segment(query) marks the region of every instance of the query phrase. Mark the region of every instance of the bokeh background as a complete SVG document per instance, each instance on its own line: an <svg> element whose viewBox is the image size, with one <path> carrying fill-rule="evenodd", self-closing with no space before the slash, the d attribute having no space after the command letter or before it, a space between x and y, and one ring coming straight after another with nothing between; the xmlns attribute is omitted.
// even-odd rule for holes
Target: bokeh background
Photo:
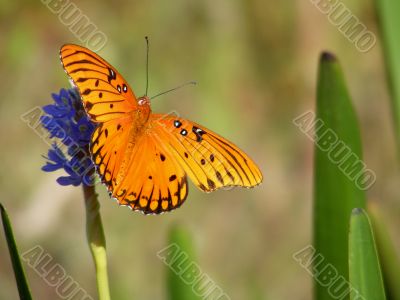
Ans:
<svg viewBox="0 0 400 300"><path fill-rule="evenodd" d="M120 71L139 95L145 92L145 35L150 36L150 95L190 80L198 81L197 87L188 87L156 99L152 105L155 112L177 111L182 116L209 127L239 145L258 163L264 174L264 184L252 190L238 189L204 194L190 184L189 199L179 210L159 216L144 216L119 206L109 198L103 186L98 186L108 249L111 292L114 299L165 299L165 267L155 254L167 245L166 234L173 224L190 230L195 242L199 265L233 299L310 299L312 288L310 276L291 256L311 242L313 158L313 143L292 124L293 119L308 110L314 110L318 58L322 50L332 50L340 60L360 123L364 149L364 160L377 176L376 184L368 191L368 199L380 204L395 243L400 250L400 239L393 229L400 227L399 181L389 97L385 75L382 47L377 28L375 10L372 0L344 0L345 5L378 37L376 45L366 53L360 53L310 1L223 0L117 1L75 1L76 6L107 36L108 42L99 53ZM48 146L19 117L27 111L51 102L51 93L70 85L60 64L58 52L61 45L70 42L82 44L46 5L37 1L1 1L0 6L0 134L1 138L0 199L9 211L21 253L39 244L91 295L96 295L94 268L86 241L82 192L80 188L58 186L55 179L63 173L50 174L40 171ZM4 235L0 234L0 299L14 299L18 297ZM25 264L32 291L36 299L59 299L54 290Z"/></svg>

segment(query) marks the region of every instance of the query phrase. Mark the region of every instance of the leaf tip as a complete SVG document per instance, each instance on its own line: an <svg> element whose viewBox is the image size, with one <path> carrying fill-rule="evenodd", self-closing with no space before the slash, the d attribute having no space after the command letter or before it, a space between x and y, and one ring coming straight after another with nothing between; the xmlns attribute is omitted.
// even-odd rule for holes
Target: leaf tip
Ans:
<svg viewBox="0 0 400 300"><path fill-rule="evenodd" d="M352 211L352 215L359 215L363 213L363 209L361 208L354 208Z"/></svg>
<svg viewBox="0 0 400 300"><path fill-rule="evenodd" d="M332 53L328 51L323 51L320 58L321 62L335 62L337 60L335 55Z"/></svg>

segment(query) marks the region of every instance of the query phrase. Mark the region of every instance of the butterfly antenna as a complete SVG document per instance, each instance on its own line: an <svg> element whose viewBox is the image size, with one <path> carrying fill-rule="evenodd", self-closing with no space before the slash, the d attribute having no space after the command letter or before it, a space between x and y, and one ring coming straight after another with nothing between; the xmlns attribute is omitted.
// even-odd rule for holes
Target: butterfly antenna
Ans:
<svg viewBox="0 0 400 300"><path fill-rule="evenodd" d="M177 90L185 86L190 85L195 85L198 83L194 81L190 81L169 90L162 92L151 97L149 98L152 99L153 99L164 94Z"/></svg>
<svg viewBox="0 0 400 300"><path fill-rule="evenodd" d="M147 97L148 92L149 82L149 41L148 36L145 36L146 44L146 87L145 94Z"/></svg>

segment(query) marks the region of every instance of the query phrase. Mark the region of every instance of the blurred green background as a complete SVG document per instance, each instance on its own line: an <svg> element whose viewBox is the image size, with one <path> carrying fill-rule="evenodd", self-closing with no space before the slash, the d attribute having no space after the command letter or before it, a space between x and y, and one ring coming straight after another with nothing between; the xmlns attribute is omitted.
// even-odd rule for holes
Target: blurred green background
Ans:
<svg viewBox="0 0 400 300"><path fill-rule="evenodd" d="M107 37L107 44L98 53L116 67L140 97L145 88L145 35L150 36L150 96L190 80L197 80L198 86L185 88L156 99L152 105L154 112L177 111L181 116L205 125L234 142L248 153L260 167L264 175L263 185L251 190L237 189L204 194L191 185L188 200L179 210L159 216L144 216L110 201L104 186L98 186L107 244L111 292L114 299L165 299L165 267L155 254L167 245L166 235L171 225L182 226L191 232L197 249L199 266L233 299L311 299L311 277L291 256L311 242L312 172L313 143L293 125L292 120L315 106L316 75L319 54L323 50L332 50L341 62L360 122L364 149L364 160L377 176L376 184L368 191L368 198L381 206L396 246L400 250L400 237L393 230L400 227L399 179L392 121L381 43L379 38L373 1L352 0L342 1L378 38L376 45L366 53L360 53L310 1L220 0L131 1L130 0L73 2ZM50 94L70 85L60 64L58 52L62 44L71 42L84 45L44 3L33 1L0 1L0 91L0 131L1 141L0 198L8 210L21 253L40 244L91 296L96 294L93 262L86 243L84 209L81 188L57 186L55 179L61 174L48 174L40 171L48 147L19 117L32 108L52 102ZM0 243L0 299L17 299L17 291L3 234ZM25 264L32 292L35 299L58 299L54 289Z"/></svg>

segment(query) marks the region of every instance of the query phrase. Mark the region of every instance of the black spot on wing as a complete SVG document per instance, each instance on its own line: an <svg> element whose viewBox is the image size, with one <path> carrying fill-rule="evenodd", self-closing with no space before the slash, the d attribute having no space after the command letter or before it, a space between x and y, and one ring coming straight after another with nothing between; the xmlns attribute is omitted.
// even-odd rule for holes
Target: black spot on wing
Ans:
<svg viewBox="0 0 400 300"><path fill-rule="evenodd" d="M174 126L177 128L181 127L182 123L178 120L175 120L174 122Z"/></svg>
<svg viewBox="0 0 400 300"><path fill-rule="evenodd" d="M93 103L91 102L86 102L85 105L86 110L89 111L92 109L93 105Z"/></svg>
<svg viewBox="0 0 400 300"><path fill-rule="evenodd" d="M219 182L223 185L224 185L223 177L222 176L220 172L218 171L216 171L216 176Z"/></svg>
<svg viewBox="0 0 400 300"><path fill-rule="evenodd" d="M202 137L206 132L202 130L202 129L195 126L192 127L192 131L196 136L196 140L197 142L201 142L203 139Z"/></svg>
<svg viewBox="0 0 400 300"><path fill-rule="evenodd" d="M89 88L85 89L82 93L82 95L89 95L91 93L91 89Z"/></svg>
<svg viewBox="0 0 400 300"><path fill-rule="evenodd" d="M108 69L109 73L108 78L109 83L111 83L111 81L116 79L116 75L115 71L111 68Z"/></svg>
<svg viewBox="0 0 400 300"><path fill-rule="evenodd" d="M214 182L213 180L212 182L212 180L208 178L207 181L207 183L210 189L213 190L217 187L216 186Z"/></svg>

